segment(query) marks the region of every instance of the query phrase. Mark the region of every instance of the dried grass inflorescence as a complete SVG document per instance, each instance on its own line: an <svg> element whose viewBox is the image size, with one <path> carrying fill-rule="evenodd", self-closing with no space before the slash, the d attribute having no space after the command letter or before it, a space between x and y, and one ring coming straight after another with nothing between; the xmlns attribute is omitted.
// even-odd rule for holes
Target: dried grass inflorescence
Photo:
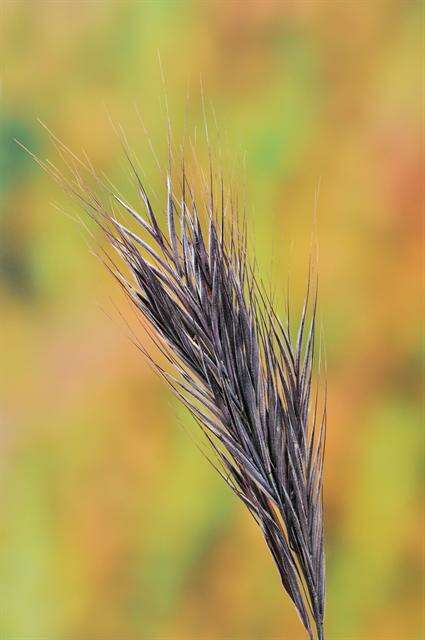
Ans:
<svg viewBox="0 0 425 640"><path fill-rule="evenodd" d="M202 197L197 197L183 161L176 180L167 172L166 232L159 222L139 173L136 162L124 139L123 146L143 212L128 203L111 184L98 175L89 162L77 159L61 142L53 140L67 166L66 176L51 163L38 161L61 185L76 198L103 233L116 258L103 248L100 253L105 264L118 281L150 328L152 337L162 356L153 358L142 344L138 345L198 422L209 443L210 460L226 482L246 506L260 527L278 569L283 585L293 602L310 637L323 638L325 582L323 537L322 478L327 403L318 401L318 391L312 392L317 285L308 289L296 336L291 334L289 319L285 324L280 320L247 252L246 221L240 222L226 196L222 180L214 180L210 163L210 174Z"/></svg>

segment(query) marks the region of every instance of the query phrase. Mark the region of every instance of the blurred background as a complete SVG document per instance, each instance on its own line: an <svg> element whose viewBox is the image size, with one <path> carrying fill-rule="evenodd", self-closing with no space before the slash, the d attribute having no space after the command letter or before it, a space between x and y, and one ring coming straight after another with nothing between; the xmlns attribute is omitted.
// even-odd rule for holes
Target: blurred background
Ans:
<svg viewBox="0 0 425 640"><path fill-rule="evenodd" d="M420 93L423 27L420 1L321 1L95 2L3 2L0 8L0 354L0 541L0 636L6 640L134 640L246 640L303 639L304 634L254 522L199 453L181 426L191 429L189 418L131 345L114 313L115 305L127 312L118 289L88 250L84 232L51 204L71 209L64 195L14 143L15 137L44 158L56 155L38 117L78 153L86 150L95 165L123 189L128 182L120 148L107 114L125 126L132 145L139 150L149 184L160 191L160 179L134 107L140 111L163 163L166 159L165 93L156 50L160 50L173 129L178 140L188 119L192 130L203 125L198 77L202 74L206 98L214 107L223 148L245 176L249 224L254 246L265 273L279 289L290 279L296 298L305 280L316 190L319 182L318 224L321 313L327 349L329 412L325 488L328 589L326 629L329 640L417 640L421 639L421 583L423 440L420 409L422 360L420 282L423 131Z"/></svg>

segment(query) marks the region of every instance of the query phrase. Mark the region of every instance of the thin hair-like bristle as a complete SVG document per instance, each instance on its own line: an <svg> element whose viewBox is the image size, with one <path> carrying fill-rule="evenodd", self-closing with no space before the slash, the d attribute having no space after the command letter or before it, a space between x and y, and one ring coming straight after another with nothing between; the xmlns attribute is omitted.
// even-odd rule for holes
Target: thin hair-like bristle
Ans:
<svg viewBox="0 0 425 640"><path fill-rule="evenodd" d="M169 150L170 167L166 180L165 231L154 210L125 138L123 147L144 213L129 204L108 182L97 175L91 165L77 158L55 137L54 142L70 173L66 177L52 164L37 160L85 209L101 230L118 259L101 250L102 260L129 296L138 313L148 321L153 339L168 364L163 367L139 344L145 355L198 422L209 443L212 464L248 509L260 527L279 572L283 585L293 602L309 637L323 639L325 583L323 535L322 479L326 416L326 404L321 408L317 392L312 400L312 378L314 365L317 286L309 272L307 292L297 334L294 338L289 331L289 307L286 327L280 320L254 266L248 259L246 217L241 228L231 211L236 207L234 196L228 204L222 177L216 195L210 156L205 198L198 199L182 158L178 187L174 188L171 172L172 155ZM101 193L114 205L104 205Z"/></svg>

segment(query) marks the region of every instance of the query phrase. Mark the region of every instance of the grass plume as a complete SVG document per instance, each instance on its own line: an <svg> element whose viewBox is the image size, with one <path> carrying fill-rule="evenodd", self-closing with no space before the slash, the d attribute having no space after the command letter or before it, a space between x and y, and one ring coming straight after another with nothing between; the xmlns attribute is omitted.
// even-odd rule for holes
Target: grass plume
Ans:
<svg viewBox="0 0 425 640"><path fill-rule="evenodd" d="M128 145L122 142L140 206L134 207L107 181L98 175L88 160L80 161L60 141L52 138L68 170L65 175L49 162L37 160L82 207L99 228L112 252L102 247L100 254L106 266L118 281L147 325L151 336L162 355L158 360L138 344L152 364L195 418L209 442L210 460L226 482L245 505L260 527L278 570L284 588L293 602L309 637L323 640L325 584L323 533L322 479L327 404L318 401L318 391L313 392L312 376L314 367L317 284L312 285L310 274L305 301L296 335L291 334L289 323L280 320L248 254L246 220L239 221L234 211L235 201L229 203L222 180L214 179L211 167L202 197L197 196L183 160L179 171L167 171L165 215L157 216Z"/></svg>

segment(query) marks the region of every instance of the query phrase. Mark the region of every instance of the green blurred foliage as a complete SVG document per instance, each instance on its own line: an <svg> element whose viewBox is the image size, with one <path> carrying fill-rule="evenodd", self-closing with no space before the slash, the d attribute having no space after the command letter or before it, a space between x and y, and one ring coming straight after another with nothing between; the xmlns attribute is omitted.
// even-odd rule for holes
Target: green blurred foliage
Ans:
<svg viewBox="0 0 425 640"><path fill-rule="evenodd" d="M320 181L317 231L320 247L321 313L326 342L329 409L326 485L328 582L327 627L329 640L419 640L421 636L421 521L423 461L420 406L423 353L419 300L423 148L420 144L422 116L419 97L422 26L422 3L387 0L368 2L226 1L5 2L0 7L0 49L2 76L0 99L0 302L1 308L0 437L2 472L0 636L6 640L63 639L271 640L304 636L255 525L198 452L186 431L197 440L196 429L129 343L114 306L144 335L113 283L87 249L87 233L51 205L77 214L61 192L14 142L15 138L45 158L58 159L39 118L78 153L86 150L95 165L125 192L130 192L125 167L109 118L123 125L141 160L146 181L162 197L163 186L133 105L141 112L161 161L166 162L166 115L158 49L161 55L175 140L196 129L201 160L206 159L199 77L203 78L209 129L226 173L245 192L252 241L262 269L278 292L285 289L289 277L295 301L303 294L317 188Z"/></svg>

